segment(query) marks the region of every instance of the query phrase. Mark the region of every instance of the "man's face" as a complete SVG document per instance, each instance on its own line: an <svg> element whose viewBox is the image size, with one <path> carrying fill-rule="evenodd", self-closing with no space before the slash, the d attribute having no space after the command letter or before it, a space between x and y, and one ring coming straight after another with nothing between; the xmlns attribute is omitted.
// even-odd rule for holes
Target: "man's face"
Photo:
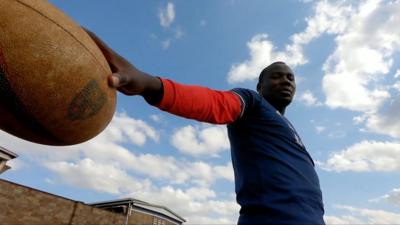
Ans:
<svg viewBox="0 0 400 225"><path fill-rule="evenodd" d="M273 105L278 108L284 108L290 104L294 96L296 88L295 80L293 72L287 65L283 64L276 64L271 66L271 67L263 76L262 82L256 87L258 91L267 101Z"/></svg>

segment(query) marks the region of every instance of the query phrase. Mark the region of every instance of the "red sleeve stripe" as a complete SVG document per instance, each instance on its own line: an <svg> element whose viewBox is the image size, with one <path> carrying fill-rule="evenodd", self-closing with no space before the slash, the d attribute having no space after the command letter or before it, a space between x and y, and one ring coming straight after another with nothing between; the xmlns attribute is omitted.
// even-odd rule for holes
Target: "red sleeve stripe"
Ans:
<svg viewBox="0 0 400 225"><path fill-rule="evenodd" d="M205 87L190 85L185 85L174 82L170 80L161 78L163 84L164 92L163 100L156 106L160 109L176 115L191 119L194 119L202 122L206 122L216 124L226 124L234 122L240 115L242 111L242 104L239 96L235 93L231 91L219 91L210 89Z"/></svg>

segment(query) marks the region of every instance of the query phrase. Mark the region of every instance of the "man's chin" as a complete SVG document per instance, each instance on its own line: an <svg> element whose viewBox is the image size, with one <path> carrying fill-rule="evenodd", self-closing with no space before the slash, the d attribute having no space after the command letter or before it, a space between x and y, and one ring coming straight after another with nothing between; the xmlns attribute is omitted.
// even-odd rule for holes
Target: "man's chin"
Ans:
<svg viewBox="0 0 400 225"><path fill-rule="evenodd" d="M282 97L280 100L280 104L284 107L288 106L292 101L294 99L291 97Z"/></svg>
<svg viewBox="0 0 400 225"><path fill-rule="evenodd" d="M267 101L275 107L282 108L284 108L288 106L292 101L293 97L291 96L274 96L274 98L269 98L269 99L264 97Z"/></svg>

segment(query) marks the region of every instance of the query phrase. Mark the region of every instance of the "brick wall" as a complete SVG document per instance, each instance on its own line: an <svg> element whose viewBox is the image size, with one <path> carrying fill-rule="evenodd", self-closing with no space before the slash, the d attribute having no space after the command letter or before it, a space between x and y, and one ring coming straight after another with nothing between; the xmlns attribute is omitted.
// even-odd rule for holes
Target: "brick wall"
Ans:
<svg viewBox="0 0 400 225"><path fill-rule="evenodd" d="M126 215L115 213L89 206L83 203L27 187L4 180L0 178L0 225L125 225ZM169 225L173 225L173 223L148 214L133 211L129 219L128 225L151 225L156 224Z"/></svg>

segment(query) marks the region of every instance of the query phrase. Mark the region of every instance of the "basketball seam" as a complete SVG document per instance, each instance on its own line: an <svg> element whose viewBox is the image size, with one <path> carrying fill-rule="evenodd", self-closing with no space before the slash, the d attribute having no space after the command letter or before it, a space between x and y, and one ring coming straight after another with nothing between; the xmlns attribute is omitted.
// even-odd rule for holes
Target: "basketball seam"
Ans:
<svg viewBox="0 0 400 225"><path fill-rule="evenodd" d="M41 15L45 18L57 25L59 27L67 33L82 46L86 49L99 64L102 65L102 64L97 58L89 49L89 48L78 39L69 31L52 19L36 9L29 5L25 3L20 1L21 0L16 0L17 2L26 7L31 9ZM102 66L101 66L106 73L109 71Z"/></svg>

